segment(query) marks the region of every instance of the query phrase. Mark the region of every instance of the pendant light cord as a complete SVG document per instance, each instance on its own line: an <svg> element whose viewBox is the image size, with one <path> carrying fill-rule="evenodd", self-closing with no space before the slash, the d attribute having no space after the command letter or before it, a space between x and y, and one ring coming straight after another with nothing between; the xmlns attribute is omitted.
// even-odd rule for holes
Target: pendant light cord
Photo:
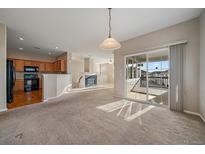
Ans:
<svg viewBox="0 0 205 154"><path fill-rule="evenodd" d="M109 36L107 37L111 38L111 8L108 8L109 12Z"/></svg>

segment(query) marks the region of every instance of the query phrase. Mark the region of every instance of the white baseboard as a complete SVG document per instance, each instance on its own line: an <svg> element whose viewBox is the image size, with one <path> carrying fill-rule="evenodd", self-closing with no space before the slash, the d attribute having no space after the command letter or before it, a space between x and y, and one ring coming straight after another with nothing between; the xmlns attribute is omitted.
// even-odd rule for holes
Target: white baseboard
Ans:
<svg viewBox="0 0 205 154"><path fill-rule="evenodd" d="M72 90L67 92L63 92L60 94L56 96L47 98L42 101L45 102L45 103L49 101L50 100L56 99L65 94L77 93L81 93L86 92L100 90L106 89L110 89L113 87L94 87L90 88L85 88Z"/></svg>
<svg viewBox="0 0 205 154"><path fill-rule="evenodd" d="M185 113L194 115L198 116L203 120L201 121L205 122L205 119L201 114L194 112L186 110L184 110Z"/></svg>
<svg viewBox="0 0 205 154"><path fill-rule="evenodd" d="M0 109L0 112L5 112L9 109L6 108L4 109Z"/></svg>
<svg viewBox="0 0 205 154"><path fill-rule="evenodd" d="M125 97L117 95L112 95L115 97L124 99Z"/></svg>
<svg viewBox="0 0 205 154"><path fill-rule="evenodd" d="M201 115L199 113L186 110L184 110L185 113L194 115L199 116Z"/></svg>

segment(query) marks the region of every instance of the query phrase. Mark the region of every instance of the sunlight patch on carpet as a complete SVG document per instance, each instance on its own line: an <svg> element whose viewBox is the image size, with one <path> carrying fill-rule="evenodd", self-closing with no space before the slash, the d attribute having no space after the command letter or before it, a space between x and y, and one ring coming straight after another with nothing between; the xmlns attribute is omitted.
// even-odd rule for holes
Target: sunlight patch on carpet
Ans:
<svg viewBox="0 0 205 154"><path fill-rule="evenodd" d="M156 106L149 105L151 106L146 107L146 108L135 113L131 115L124 120L128 121L131 121L141 116L155 107Z"/></svg>
<svg viewBox="0 0 205 154"><path fill-rule="evenodd" d="M131 101L123 99L122 100L110 103L104 105L98 106L95 108L102 110L106 112L111 112L118 111L116 115L117 116L121 116L125 118L123 119L129 122L137 118L138 118L149 111L155 107L155 106L150 105L146 105ZM135 110L134 112L132 111Z"/></svg>
<svg viewBox="0 0 205 154"><path fill-rule="evenodd" d="M118 101L110 103L105 105L97 106L96 108L100 109L107 112L112 112L116 110L120 109L124 106L130 105L129 104L130 101L126 100L123 99L123 100Z"/></svg>

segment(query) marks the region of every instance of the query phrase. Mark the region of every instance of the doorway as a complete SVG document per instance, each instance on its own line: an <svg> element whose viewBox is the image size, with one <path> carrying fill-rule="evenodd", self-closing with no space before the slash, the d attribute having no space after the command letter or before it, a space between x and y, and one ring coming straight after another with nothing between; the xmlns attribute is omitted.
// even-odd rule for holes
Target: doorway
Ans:
<svg viewBox="0 0 205 154"><path fill-rule="evenodd" d="M131 55L129 55L125 57L125 68L126 66L125 73L125 85L126 89L125 93L127 98L132 99L143 102L152 103L150 104L166 105L166 107L169 103L169 49L167 48L157 50Z"/></svg>

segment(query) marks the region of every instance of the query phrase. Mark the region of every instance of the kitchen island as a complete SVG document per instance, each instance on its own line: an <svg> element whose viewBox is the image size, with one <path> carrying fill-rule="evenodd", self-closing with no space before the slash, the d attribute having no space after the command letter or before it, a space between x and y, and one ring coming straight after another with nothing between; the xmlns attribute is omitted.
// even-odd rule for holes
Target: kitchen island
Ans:
<svg viewBox="0 0 205 154"><path fill-rule="evenodd" d="M43 97L43 101L47 101L48 100L59 96L63 94L64 93L71 91L72 87L72 78L71 74L42 74L42 82L43 80L42 87L43 87L42 91Z"/></svg>

